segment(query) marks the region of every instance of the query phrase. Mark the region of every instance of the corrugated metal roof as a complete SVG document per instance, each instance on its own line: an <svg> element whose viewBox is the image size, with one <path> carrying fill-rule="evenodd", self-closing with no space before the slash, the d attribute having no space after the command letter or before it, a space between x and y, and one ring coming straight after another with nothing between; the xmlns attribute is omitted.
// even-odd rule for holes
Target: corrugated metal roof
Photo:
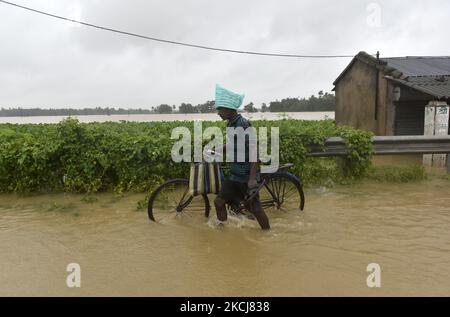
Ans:
<svg viewBox="0 0 450 317"><path fill-rule="evenodd" d="M386 76L386 78L395 82L405 85L414 89L428 94L436 97L440 99L444 98L449 99L450 97L450 76L414 76L406 78L407 79L394 78L390 76Z"/></svg>
<svg viewBox="0 0 450 317"><path fill-rule="evenodd" d="M387 62L389 67L390 66L398 70L407 76L435 76L450 75L450 56L443 56L441 57L405 57L383 58L379 58L383 61Z"/></svg>
<svg viewBox="0 0 450 317"><path fill-rule="evenodd" d="M356 60L358 60L377 68L384 72L386 78L414 89L441 99L443 98L450 99L450 56L420 57L418 56L382 58L378 61L372 56L364 52L359 52L333 83L336 86L338 82L352 66Z"/></svg>

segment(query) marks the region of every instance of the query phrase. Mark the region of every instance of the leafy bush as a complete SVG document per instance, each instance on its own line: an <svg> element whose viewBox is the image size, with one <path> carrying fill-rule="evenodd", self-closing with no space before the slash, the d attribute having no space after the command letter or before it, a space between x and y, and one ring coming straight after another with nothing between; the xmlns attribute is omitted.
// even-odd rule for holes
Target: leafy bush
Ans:
<svg viewBox="0 0 450 317"><path fill-rule="evenodd" d="M69 118L58 124L0 124L0 192L44 192L59 191L89 193L112 190L119 193L126 191L149 191L164 180L179 177L187 177L190 163L174 163L171 158L171 149L176 140L170 140L172 128L184 126L193 131L193 121L175 122L126 122L80 123L75 119ZM370 133L347 127L336 127L334 120L310 121L284 119L276 121L252 121L254 128L267 127L269 132L271 127L279 127L280 137L280 161L294 163L293 172L299 175L306 184L314 184L330 180L338 182L365 176L370 167L372 152ZM334 158L308 158L309 144L323 145L325 140L331 136L343 136L349 149L342 172L338 167ZM225 122L203 122L203 130L210 126L218 126L224 130Z"/></svg>
<svg viewBox="0 0 450 317"><path fill-rule="evenodd" d="M359 130L351 127L339 127L338 130L339 135L344 139L347 151L347 156L343 165L343 172L346 177L359 179L367 175L368 172L371 165L371 160L374 152L370 137L374 136L371 132Z"/></svg>

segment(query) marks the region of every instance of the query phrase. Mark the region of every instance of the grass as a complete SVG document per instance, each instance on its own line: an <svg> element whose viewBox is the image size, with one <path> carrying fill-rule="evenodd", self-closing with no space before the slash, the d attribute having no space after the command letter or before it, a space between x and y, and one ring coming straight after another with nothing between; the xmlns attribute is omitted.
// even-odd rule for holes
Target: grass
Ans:
<svg viewBox="0 0 450 317"><path fill-rule="evenodd" d="M371 168L367 177L368 179L384 183L388 182L403 183L426 180L428 177L427 173L424 167L420 165L402 166L403 167L395 166L389 166L373 167Z"/></svg>
<svg viewBox="0 0 450 317"><path fill-rule="evenodd" d="M89 194L84 196L83 196L81 200L82 201L86 203L93 203L98 201L98 198L91 194Z"/></svg>

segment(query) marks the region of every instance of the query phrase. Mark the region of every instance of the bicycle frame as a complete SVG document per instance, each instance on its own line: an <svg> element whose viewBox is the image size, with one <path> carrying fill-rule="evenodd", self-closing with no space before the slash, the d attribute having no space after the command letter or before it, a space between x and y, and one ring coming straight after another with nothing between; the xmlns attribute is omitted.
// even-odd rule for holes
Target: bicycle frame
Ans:
<svg viewBox="0 0 450 317"><path fill-rule="evenodd" d="M261 206L263 208L273 207L280 208L284 201L283 202L285 187L285 182L283 179L283 190L276 193L271 189L267 182L262 186L266 188L272 199L264 199L260 200ZM265 175L280 174L287 174L294 177L300 184L300 181L297 176L293 174L286 171L286 170L293 165L289 163L282 166L280 166L278 170L272 173L265 174ZM229 204L234 211L239 211L246 208L248 201L235 201ZM186 207L187 207L192 200L194 196L190 196L185 202L181 204L177 207L177 211L180 212ZM223 170L229 169L229 167L224 167L222 164L220 167L222 176L223 174ZM209 209L206 213L207 217L209 214ZM211 155L213 152L207 154ZM284 193L280 196L281 192ZM261 177L264 179L264 176ZM280 187L281 190L281 184Z"/></svg>

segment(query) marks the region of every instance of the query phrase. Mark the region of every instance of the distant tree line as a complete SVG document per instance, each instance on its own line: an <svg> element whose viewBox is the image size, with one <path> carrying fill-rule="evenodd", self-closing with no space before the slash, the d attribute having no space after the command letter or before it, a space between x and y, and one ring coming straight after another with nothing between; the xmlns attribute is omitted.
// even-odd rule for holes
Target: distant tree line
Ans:
<svg viewBox="0 0 450 317"><path fill-rule="evenodd" d="M136 109L110 108L111 107L101 108L102 107L77 109L73 108L58 109L52 108L48 109L36 108L26 108L28 109L18 108L6 109L2 107L0 110L0 116L5 117L35 116L58 116L81 115L96 115L137 114L149 114L153 112L148 109L144 109L140 108Z"/></svg>
<svg viewBox="0 0 450 317"><path fill-rule="evenodd" d="M335 111L335 98L334 94L324 93L320 91L317 98L315 95L313 95L307 99L305 98L297 99L299 98L287 98L280 101L271 101L269 107L266 106L266 109L271 112L302 112L325 111ZM262 110L264 111L265 105L263 104Z"/></svg>
<svg viewBox="0 0 450 317"><path fill-rule="evenodd" d="M149 109L144 109L140 108L136 109L112 108L108 107L104 108L99 107L78 109L73 108L59 109L50 108L50 109L33 108L29 109L17 108L10 108L6 109L2 107L0 110L0 117L41 116L58 116L81 115L117 115L140 114L152 114L156 113L160 114L181 113L214 113L216 110L214 105L214 101L206 101L205 103L196 105L195 106L189 103L182 103L178 108L174 105L163 104ZM253 102L244 105L243 110L246 112L292 112L315 111L335 111L335 95L326 92L319 91L318 96L313 95L308 98L287 98L270 102L269 105L263 103L260 108L256 108Z"/></svg>
<svg viewBox="0 0 450 317"><path fill-rule="evenodd" d="M192 104L188 103L183 103L179 106L178 111L180 113L212 113L216 112L215 105L214 107L215 103L214 101L207 101L207 102L193 106ZM158 113L171 113L173 109L175 112L177 107L173 106L171 111L167 105L161 105L154 110Z"/></svg>

